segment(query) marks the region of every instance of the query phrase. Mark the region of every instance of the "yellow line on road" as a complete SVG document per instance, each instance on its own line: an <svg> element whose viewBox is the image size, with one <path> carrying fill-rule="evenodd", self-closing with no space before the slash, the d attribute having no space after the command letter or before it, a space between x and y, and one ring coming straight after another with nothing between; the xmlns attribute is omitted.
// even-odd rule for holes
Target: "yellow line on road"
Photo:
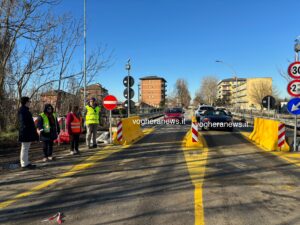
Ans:
<svg viewBox="0 0 300 225"><path fill-rule="evenodd" d="M203 148L195 147L185 147L185 142L184 140L182 146L185 158L185 159L191 179L195 189L194 192L194 201L195 221L195 225L204 225L205 223L204 217L203 194L203 185L205 173L206 161L207 163L208 149L207 144L204 138L200 135L200 140L203 144Z"/></svg>
<svg viewBox="0 0 300 225"><path fill-rule="evenodd" d="M29 190L19 194L12 198L1 203L0 204L0 209L3 209L14 203L22 198L27 197L34 194L39 191L48 187L56 183L64 178L67 178L73 175L81 172L93 166L99 161L104 159L115 153L122 151L122 150L127 148L134 144L136 142L143 138L143 137L139 138L139 139L128 145L122 146L107 146L103 148L98 151L93 155L87 158L81 163L78 164L74 166L68 171L59 175L57 178L54 178L44 182L34 187ZM147 130L143 133L148 134L152 133L152 132L156 129L152 128Z"/></svg>

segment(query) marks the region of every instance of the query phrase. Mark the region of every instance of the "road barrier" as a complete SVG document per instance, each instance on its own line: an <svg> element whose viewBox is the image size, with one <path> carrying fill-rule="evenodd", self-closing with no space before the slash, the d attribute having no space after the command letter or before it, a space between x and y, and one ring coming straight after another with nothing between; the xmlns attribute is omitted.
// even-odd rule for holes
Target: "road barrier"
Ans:
<svg viewBox="0 0 300 225"><path fill-rule="evenodd" d="M123 136L122 135L122 121L119 121L117 125L117 139L119 142L122 141Z"/></svg>
<svg viewBox="0 0 300 225"><path fill-rule="evenodd" d="M198 125L197 121L192 120L192 124L191 122L192 126L192 142L198 142L199 138L198 140Z"/></svg>
<svg viewBox="0 0 300 225"><path fill-rule="evenodd" d="M279 124L278 129L278 147L280 148L284 145L285 139L285 124Z"/></svg>
<svg viewBox="0 0 300 225"><path fill-rule="evenodd" d="M195 117L192 117L192 126L191 128L187 133L184 139L185 145L187 147L195 147L199 148L203 147L203 144L200 137L200 133L198 131L198 125L197 121ZM197 125L196 126L196 127L193 126Z"/></svg>
<svg viewBox="0 0 300 225"><path fill-rule="evenodd" d="M122 127L122 140L119 141L118 138L117 132L114 133L113 138L113 143L125 145L130 144L136 140L140 138L144 135L141 128L139 121L140 121L140 117L139 116L135 116L133 117L132 117L121 119Z"/></svg>
<svg viewBox="0 0 300 225"><path fill-rule="evenodd" d="M287 143L283 137L283 143L280 148L278 145L280 138L279 138L280 136L282 140L282 136L278 135L280 134L278 130L279 127L282 127L281 122L269 119L255 118L254 121L254 128L252 132L248 138L252 140L263 147L271 151L274 150L289 151L290 149L289 145Z"/></svg>

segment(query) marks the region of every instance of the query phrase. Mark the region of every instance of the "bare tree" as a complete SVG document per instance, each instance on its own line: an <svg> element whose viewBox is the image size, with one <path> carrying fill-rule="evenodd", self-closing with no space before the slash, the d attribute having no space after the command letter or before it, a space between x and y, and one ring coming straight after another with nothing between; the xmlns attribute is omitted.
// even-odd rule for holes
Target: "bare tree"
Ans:
<svg viewBox="0 0 300 225"><path fill-rule="evenodd" d="M9 102L6 104L1 104L0 109L0 130L6 127L6 120L4 112L11 102L7 96L8 91L7 87L14 87L17 91L17 96L12 97L17 100L26 93L32 97L38 93L42 88L54 83L58 83L58 88L60 91L62 81L75 77L80 85L83 79L83 72L82 68L75 67L73 57L75 50L80 44L81 25L68 15L58 16L51 15L51 6L60 2L56 0L29 0L25 1L9 0L0 0L0 99L1 103ZM102 69L108 66L111 56L104 58L105 49L99 49L88 56L87 67L88 81L92 81L98 72Z"/></svg>
<svg viewBox="0 0 300 225"><path fill-rule="evenodd" d="M206 76L202 78L199 93L201 93L201 97L202 96L205 103L208 104L212 105L215 101L217 97L217 91L218 81L217 77L213 76Z"/></svg>
<svg viewBox="0 0 300 225"><path fill-rule="evenodd" d="M193 105L196 106L201 104L204 103L204 100L202 95L199 89L195 94L195 96L193 100Z"/></svg>
<svg viewBox="0 0 300 225"><path fill-rule="evenodd" d="M176 103L183 107L188 107L190 105L191 97L188 89L188 85L186 80L182 79L177 79L174 89L174 94L175 98L178 102Z"/></svg>
<svg viewBox="0 0 300 225"><path fill-rule="evenodd" d="M261 106L261 110L263 108L262 104L262 100L265 96L270 95L274 97L275 99L278 98L279 93L277 88L274 86L272 86L272 82L264 80L258 80L253 82L251 86L253 87L249 90L249 97L251 98L252 102Z"/></svg>

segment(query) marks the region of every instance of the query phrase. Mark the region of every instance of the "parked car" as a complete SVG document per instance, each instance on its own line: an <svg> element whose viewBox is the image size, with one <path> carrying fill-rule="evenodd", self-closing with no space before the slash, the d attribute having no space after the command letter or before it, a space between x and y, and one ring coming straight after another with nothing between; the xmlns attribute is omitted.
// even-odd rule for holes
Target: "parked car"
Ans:
<svg viewBox="0 0 300 225"><path fill-rule="evenodd" d="M201 115L199 125L201 130L207 130L212 128L219 129L225 129L231 131L233 130L232 117L228 115L225 111L221 110L207 110Z"/></svg>
<svg viewBox="0 0 300 225"><path fill-rule="evenodd" d="M174 120L178 122L183 123L184 119L184 112L183 108L179 108L179 107L177 108L169 108L165 111L164 120Z"/></svg>
<svg viewBox="0 0 300 225"><path fill-rule="evenodd" d="M209 111L214 110L214 107L209 105L200 105L196 111L195 110L195 115L198 122L200 122L200 118L202 114L206 111Z"/></svg>

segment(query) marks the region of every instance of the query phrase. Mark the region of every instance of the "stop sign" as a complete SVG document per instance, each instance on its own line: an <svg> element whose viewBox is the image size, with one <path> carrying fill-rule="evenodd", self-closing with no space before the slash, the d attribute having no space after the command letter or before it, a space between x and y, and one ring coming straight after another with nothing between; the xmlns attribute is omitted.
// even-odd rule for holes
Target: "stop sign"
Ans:
<svg viewBox="0 0 300 225"><path fill-rule="evenodd" d="M110 95L106 96L103 100L103 106L108 110L114 110L112 109L116 108L117 104L117 99L116 97L112 95Z"/></svg>

